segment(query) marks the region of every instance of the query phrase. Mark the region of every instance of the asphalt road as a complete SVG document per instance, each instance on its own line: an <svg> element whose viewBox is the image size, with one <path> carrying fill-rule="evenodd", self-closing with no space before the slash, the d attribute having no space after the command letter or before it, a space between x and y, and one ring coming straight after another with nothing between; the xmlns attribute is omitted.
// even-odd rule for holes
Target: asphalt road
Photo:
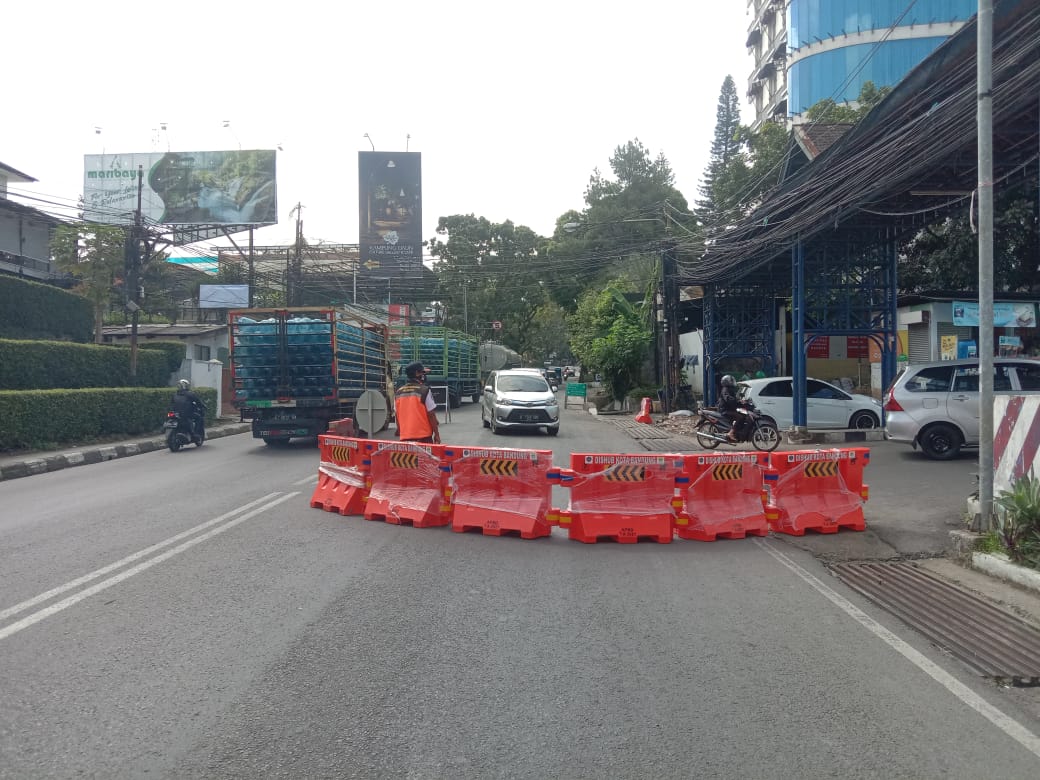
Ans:
<svg viewBox="0 0 1040 780"><path fill-rule="evenodd" d="M581 545L557 529L551 538L530 541L372 523L308 508L318 460L311 442L274 450L241 435L176 454L160 452L0 483L0 778L93 777L779 777L1036 777L1040 771L1040 725L1005 692L978 679L832 578L813 555L781 540ZM889 478L911 479L921 460L879 447L871 455L870 545L881 551L906 530L891 514L929 509L928 526L946 523L935 503L964 493L965 476L926 465L918 498L885 498ZM476 408L465 405L442 430L449 443L551 448L562 466L570 451L640 451L610 423L569 410L559 437L491 434L481 428ZM971 470L970 461L939 466Z"/></svg>

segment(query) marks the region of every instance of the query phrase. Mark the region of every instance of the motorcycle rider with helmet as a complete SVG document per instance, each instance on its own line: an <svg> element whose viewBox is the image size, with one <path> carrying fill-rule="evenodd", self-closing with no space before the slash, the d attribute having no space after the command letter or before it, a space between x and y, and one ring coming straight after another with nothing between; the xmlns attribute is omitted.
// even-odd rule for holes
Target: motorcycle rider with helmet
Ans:
<svg viewBox="0 0 1040 780"><path fill-rule="evenodd" d="M720 381L720 389L719 410L731 424L727 437L730 442L739 442L745 439L747 431L747 425L751 422L749 416L738 413L741 403L737 396L735 378L728 374L722 377Z"/></svg>
<svg viewBox="0 0 1040 780"><path fill-rule="evenodd" d="M193 439L204 439L204 421L206 409L205 405L202 401L191 389L191 382L186 379L181 379L178 383L178 388L173 397L171 404L171 409L182 417L181 418L188 421L191 434Z"/></svg>

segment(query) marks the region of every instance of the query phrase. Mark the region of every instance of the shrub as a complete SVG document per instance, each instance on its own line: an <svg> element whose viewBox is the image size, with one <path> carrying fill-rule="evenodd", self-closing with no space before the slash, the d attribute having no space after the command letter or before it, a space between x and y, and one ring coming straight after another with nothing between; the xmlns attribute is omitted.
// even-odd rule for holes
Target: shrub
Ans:
<svg viewBox="0 0 1040 780"><path fill-rule="evenodd" d="M70 442L80 443L107 436L157 434L161 429L174 391L172 387L157 388L111 388L11 391L0 391L0 451L30 448L39 449ZM194 389L207 406L207 420L211 421L216 415L216 390L204 387Z"/></svg>
<svg viewBox="0 0 1040 780"><path fill-rule="evenodd" d="M126 347L47 341L0 340L0 390L16 390L138 386L143 387L161 387L167 384L170 374L171 351L167 349L140 349L138 353L136 381L130 381L130 350Z"/></svg>
<svg viewBox="0 0 1040 780"><path fill-rule="evenodd" d="M90 342L93 331L93 313L91 305L85 298L49 285L27 281L9 276L0 275L0 334L3 338L24 339L36 338Z"/></svg>
<svg viewBox="0 0 1040 780"><path fill-rule="evenodd" d="M1003 490L995 500L995 504L1003 511L997 512L998 527L997 531L1010 559L1016 563L1040 569L1040 482L1031 469L1029 473L1015 480L1010 490Z"/></svg>

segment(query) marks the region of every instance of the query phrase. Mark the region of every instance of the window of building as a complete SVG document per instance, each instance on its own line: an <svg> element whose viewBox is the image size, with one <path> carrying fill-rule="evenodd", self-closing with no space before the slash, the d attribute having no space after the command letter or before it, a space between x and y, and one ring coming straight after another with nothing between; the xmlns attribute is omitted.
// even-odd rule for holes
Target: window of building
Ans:
<svg viewBox="0 0 1040 780"><path fill-rule="evenodd" d="M205 361L210 360L211 350L210 346L200 345L194 345L194 360Z"/></svg>

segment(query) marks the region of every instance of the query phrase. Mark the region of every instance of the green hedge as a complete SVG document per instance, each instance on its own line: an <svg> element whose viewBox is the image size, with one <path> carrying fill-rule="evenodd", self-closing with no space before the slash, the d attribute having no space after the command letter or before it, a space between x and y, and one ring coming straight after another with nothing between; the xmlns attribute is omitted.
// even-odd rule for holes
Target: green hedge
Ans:
<svg viewBox="0 0 1040 780"><path fill-rule="evenodd" d="M93 311L90 302L80 296L49 285L28 281L11 276L0 275L0 337L15 339L30 339L34 338L86 342L92 341L93 325Z"/></svg>
<svg viewBox="0 0 1040 780"><path fill-rule="evenodd" d="M160 350L164 352L167 361L168 373L178 372L186 355L186 343L179 341L149 341L139 342L139 349Z"/></svg>
<svg viewBox="0 0 1040 780"><path fill-rule="evenodd" d="M159 434L175 390L171 388L96 388L91 389L57 390L0 391L0 451L20 449L40 449L65 443L82 443L108 436ZM207 406L207 421L212 421L216 414L216 390L204 387L194 389Z"/></svg>
<svg viewBox="0 0 1040 780"><path fill-rule="evenodd" d="M172 372L180 367L180 359L172 369L172 348L138 349L136 382L130 380L130 347L71 343L54 341L24 341L0 339L0 390L61 389L104 387L161 387L166 385ZM184 353L184 344L177 344L182 358Z"/></svg>

